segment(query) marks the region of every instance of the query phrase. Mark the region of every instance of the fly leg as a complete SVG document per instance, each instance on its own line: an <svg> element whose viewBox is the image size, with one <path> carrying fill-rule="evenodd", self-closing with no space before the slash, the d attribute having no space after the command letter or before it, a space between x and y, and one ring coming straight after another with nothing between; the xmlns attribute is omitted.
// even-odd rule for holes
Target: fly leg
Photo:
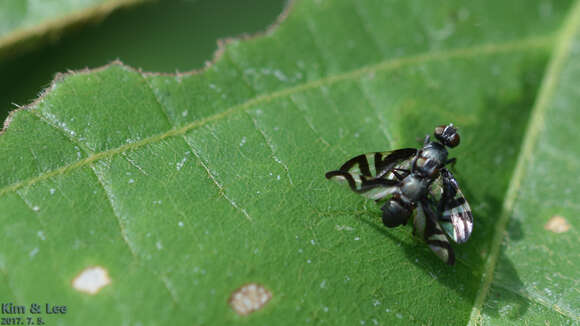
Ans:
<svg viewBox="0 0 580 326"><path fill-rule="evenodd" d="M457 158L450 158L452 159L448 159L445 163L445 165L451 164L449 165L453 166L451 167L454 168L457 161Z"/></svg>
<svg viewBox="0 0 580 326"><path fill-rule="evenodd" d="M453 265L455 260L453 248L450 245L449 241L438 222L439 218L431 208L427 199L423 199L419 204L419 208L423 213L417 215L425 220L419 221L414 221L416 226L420 221L423 226L423 236L429 247L440 259L449 265Z"/></svg>
<svg viewBox="0 0 580 326"><path fill-rule="evenodd" d="M390 172L400 181L410 174L410 170L406 169L398 168L392 168Z"/></svg>

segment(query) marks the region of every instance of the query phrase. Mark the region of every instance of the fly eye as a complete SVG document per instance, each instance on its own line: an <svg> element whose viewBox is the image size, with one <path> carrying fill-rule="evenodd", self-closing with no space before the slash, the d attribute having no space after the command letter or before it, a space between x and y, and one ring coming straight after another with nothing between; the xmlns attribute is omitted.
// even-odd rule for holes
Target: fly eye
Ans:
<svg viewBox="0 0 580 326"><path fill-rule="evenodd" d="M436 127L434 133L435 137L439 139L443 134L445 130L446 126L445 125L441 125Z"/></svg>
<svg viewBox="0 0 580 326"><path fill-rule="evenodd" d="M446 145L452 148L457 146L460 142L460 138L459 134L455 133L453 133L452 136L448 137L446 143Z"/></svg>

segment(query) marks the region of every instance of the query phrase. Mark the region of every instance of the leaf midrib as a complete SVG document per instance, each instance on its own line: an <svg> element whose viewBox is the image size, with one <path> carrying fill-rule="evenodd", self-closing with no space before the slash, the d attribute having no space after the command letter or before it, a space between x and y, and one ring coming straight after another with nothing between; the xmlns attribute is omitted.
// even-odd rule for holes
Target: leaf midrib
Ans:
<svg viewBox="0 0 580 326"><path fill-rule="evenodd" d="M487 267L483 275L482 285L479 289L469 321L470 326L481 322L481 310L493 281L493 277L501 246L509 220L514 208L522 181L526 170L526 166L530 159L536 143L551 99L558 83L557 77L559 76L570 53L570 49L575 33L580 27L580 1L576 1L561 30L558 35L552 58L549 63L538 93L524 137L515 168L507 190L502 210L496 226L486 266ZM566 317L570 316L552 307L546 307Z"/></svg>
<svg viewBox="0 0 580 326"><path fill-rule="evenodd" d="M178 128L173 128L164 133L151 136L138 141L97 153L91 155L83 159L45 173L4 187L0 189L0 196L18 189L35 184L40 181L86 166L98 160L106 158L175 136L183 135L191 130L205 125L211 122L219 120L236 113L245 111L255 105L268 102L312 89L354 79L364 75L384 71L389 71L415 64L437 61L442 61L455 58L465 58L544 48L549 47L554 39L553 35L549 35L499 43L492 43L471 47L454 49L446 51L429 52L411 56L385 60L375 64L369 65L353 70L297 85L270 93L257 96L245 102L233 106L219 113L197 120ZM39 100L30 105L19 109L31 109ZM137 72L143 76L156 74ZM82 74L90 74L93 70L83 71ZM122 65L119 61L109 65ZM6 125L4 132L6 132L10 125ZM125 68L133 70L132 68L125 66ZM70 74L79 74L77 71ZM96 68L100 70L107 67ZM63 80L62 76L59 81Z"/></svg>
<svg viewBox="0 0 580 326"><path fill-rule="evenodd" d="M124 224L121 215L116 207L110 187L107 186L103 179L102 175L98 173L91 161L90 163L87 163L98 184L102 189L105 195L106 201L109 205L117 223L118 223L120 235L134 259L138 264L143 265L142 261L137 252L134 244L130 241ZM93 151L83 143L76 139L52 121L41 114L35 113L31 113L35 116L59 132L72 143L77 146L88 156L94 155ZM159 280L166 289L175 305L182 309L177 297L174 292L170 287L167 278L163 275L153 272L152 272ZM32 209L31 205L26 201L24 197L16 191L15 193L21 198L30 209ZM160 108L165 114L170 126L171 122L160 102L157 101ZM149 87L151 86L147 83Z"/></svg>

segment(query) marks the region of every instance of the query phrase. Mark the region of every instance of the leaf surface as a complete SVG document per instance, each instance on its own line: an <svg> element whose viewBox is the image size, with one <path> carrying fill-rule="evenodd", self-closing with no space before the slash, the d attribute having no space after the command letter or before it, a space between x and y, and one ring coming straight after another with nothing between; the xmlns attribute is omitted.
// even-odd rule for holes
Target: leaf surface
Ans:
<svg viewBox="0 0 580 326"><path fill-rule="evenodd" d="M492 325L502 324L525 311L527 320L530 324L551 323L564 325L580 322L580 279L578 245L578 221L575 217L580 213L580 208L575 199L580 197L577 172L579 167L580 149L577 145L578 137L575 132L574 121L579 121L580 115L574 107L580 96L572 85L580 78L580 60L577 55L580 47L580 8L577 4L563 29L547 70L531 116L516 168L507 193L501 218L498 223L488 270L490 277L494 266L498 265L492 278L486 278L477 301L485 298L482 316L476 308L473 317ZM504 238L504 230L509 235Z"/></svg>
<svg viewBox="0 0 580 326"><path fill-rule="evenodd" d="M559 122L574 122L573 88L565 88L575 70L572 55L559 55L574 50L572 28L578 7L570 12L570 2L529 1L433 4L420 1L355 2L347 1L294 2L280 26L259 37L229 43L215 64L199 74L159 75L139 72L119 64L60 77L30 108L14 112L0 142L0 221L4 226L0 244L3 302L51 302L68 305L70 313L56 318L67 324L219 324L251 322L258 324L416 324L451 325L484 322L540 321L574 323L577 317L577 272L568 266L578 265L577 244L573 242L575 229L551 239L542 224L528 223L518 246L501 246L504 231L530 210L540 218L558 214L572 218L573 211L538 211L547 195L530 161L552 178L560 178L546 166L574 163L578 155L563 148L573 159L561 162L545 154L534 160L540 139L557 151L574 129L555 128L549 138L536 122L551 119L548 103L559 103ZM456 248L458 263L452 268L441 263L423 243L414 239L409 228L384 229L377 206L324 179L324 173L358 153L414 146L433 126L451 121L461 127L462 144L451 153L458 158L455 173L473 209L475 224L471 241ZM239 317L227 304L234 290L249 282L260 283L272 293L272 300L257 313ZM106 270L112 282L93 296L78 291L72 283L76 276L91 265ZM555 243L554 251L569 245L570 255L542 261L541 273L525 251ZM543 286L544 276L556 273L573 281L549 288L554 296L547 306L533 286ZM513 296L523 303L516 309L507 309ZM530 207L518 196L529 188ZM578 186L570 184L569 205Z"/></svg>

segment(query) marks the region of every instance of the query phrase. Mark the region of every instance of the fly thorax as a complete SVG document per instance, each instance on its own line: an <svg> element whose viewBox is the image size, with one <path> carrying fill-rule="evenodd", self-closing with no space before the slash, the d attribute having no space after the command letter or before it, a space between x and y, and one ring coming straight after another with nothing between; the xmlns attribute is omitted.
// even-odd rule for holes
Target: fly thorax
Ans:
<svg viewBox="0 0 580 326"><path fill-rule="evenodd" d="M420 152L416 161L415 166L415 172L419 174L424 177L435 178L440 168L444 165L447 160L448 153L444 146L436 142L431 142L424 147Z"/></svg>
<svg viewBox="0 0 580 326"><path fill-rule="evenodd" d="M414 203L424 197L428 191L430 182L430 179L424 178L414 174L411 174L402 181L400 188L400 192L402 196L407 200Z"/></svg>

